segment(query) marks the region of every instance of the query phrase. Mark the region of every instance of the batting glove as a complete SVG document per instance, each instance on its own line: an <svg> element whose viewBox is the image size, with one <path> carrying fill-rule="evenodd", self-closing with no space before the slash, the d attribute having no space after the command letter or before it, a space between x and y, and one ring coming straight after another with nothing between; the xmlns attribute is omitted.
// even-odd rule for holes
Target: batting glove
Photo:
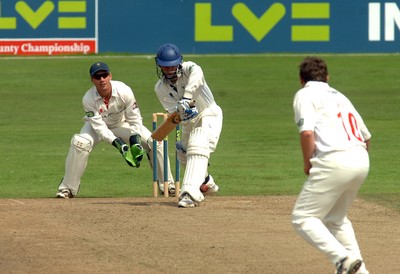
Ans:
<svg viewBox="0 0 400 274"><path fill-rule="evenodd" d="M198 111L196 107L194 105L194 101L192 101L187 99L183 99L177 102L177 104L176 109L180 116L182 121L186 121L195 117L198 115Z"/></svg>

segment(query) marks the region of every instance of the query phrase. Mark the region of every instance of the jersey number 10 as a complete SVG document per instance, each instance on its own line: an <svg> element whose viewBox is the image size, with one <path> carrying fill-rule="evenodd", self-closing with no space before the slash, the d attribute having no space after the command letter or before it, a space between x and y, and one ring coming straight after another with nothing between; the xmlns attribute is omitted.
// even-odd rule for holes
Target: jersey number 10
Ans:
<svg viewBox="0 0 400 274"><path fill-rule="evenodd" d="M360 141L363 141L361 137L361 135L358 128L357 122L353 114L352 113L348 113L348 122L350 126L353 136ZM351 138L348 131L346 127L346 119L344 119L341 112L340 111L337 115L339 119L341 119L343 127L347 135L349 141Z"/></svg>

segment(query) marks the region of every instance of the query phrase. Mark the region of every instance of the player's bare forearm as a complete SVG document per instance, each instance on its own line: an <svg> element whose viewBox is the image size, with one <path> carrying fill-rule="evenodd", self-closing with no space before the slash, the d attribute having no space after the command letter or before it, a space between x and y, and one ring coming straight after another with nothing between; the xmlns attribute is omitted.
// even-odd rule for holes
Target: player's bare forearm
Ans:
<svg viewBox="0 0 400 274"><path fill-rule="evenodd" d="M369 140L365 140L366 148L367 151L369 151L370 145L370 138Z"/></svg>
<svg viewBox="0 0 400 274"><path fill-rule="evenodd" d="M304 131L300 133L300 141L303 155L304 169L304 173L309 176L309 172L312 166L311 165L310 159L312 158L315 148L315 141L314 132L312 131Z"/></svg>

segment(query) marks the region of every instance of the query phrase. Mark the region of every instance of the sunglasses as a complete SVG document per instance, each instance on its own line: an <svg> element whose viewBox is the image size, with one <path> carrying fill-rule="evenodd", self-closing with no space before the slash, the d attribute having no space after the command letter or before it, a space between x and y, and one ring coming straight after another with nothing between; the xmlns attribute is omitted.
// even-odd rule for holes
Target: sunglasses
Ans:
<svg viewBox="0 0 400 274"><path fill-rule="evenodd" d="M97 80L100 80L102 78L107 78L109 75L109 73L105 72L106 73L96 74L92 76L92 77Z"/></svg>

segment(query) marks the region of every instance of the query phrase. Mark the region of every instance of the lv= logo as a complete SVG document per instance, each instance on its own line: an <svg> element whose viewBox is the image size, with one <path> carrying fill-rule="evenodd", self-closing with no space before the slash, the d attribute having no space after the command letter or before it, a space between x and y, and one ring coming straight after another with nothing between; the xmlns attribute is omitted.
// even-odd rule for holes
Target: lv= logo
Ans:
<svg viewBox="0 0 400 274"><path fill-rule="evenodd" d="M289 34L292 41L301 42L330 42L330 27L327 23L321 23L318 21L330 19L330 2L306 3L301 3L293 2L287 7L281 3L273 3L261 14L255 13L244 3L240 2L233 5L231 9L232 15L240 24L257 42L261 42L282 20L287 15L287 9L291 9L289 13L293 23ZM208 42L230 42L234 41L234 32L233 25L213 25L212 3L196 3L195 8L195 41Z"/></svg>
<svg viewBox="0 0 400 274"><path fill-rule="evenodd" d="M16 10L27 23L34 29L38 28L41 23L45 20L54 9L55 7L54 3L50 1L46 1L35 11L31 9L31 8L26 2L22 1L18 1L16 4L15 8Z"/></svg>

